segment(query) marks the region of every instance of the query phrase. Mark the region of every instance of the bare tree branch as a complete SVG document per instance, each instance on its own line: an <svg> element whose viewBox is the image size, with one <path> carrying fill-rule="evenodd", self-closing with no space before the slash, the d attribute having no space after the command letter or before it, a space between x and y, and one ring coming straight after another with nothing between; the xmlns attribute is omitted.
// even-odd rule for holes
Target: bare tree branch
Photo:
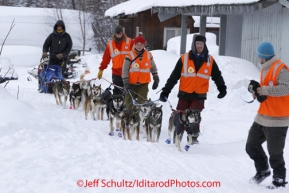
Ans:
<svg viewBox="0 0 289 193"><path fill-rule="evenodd" d="M14 22L15 19L13 19L13 20L8 33L5 38L2 44L0 52L0 56L1 56L2 50L6 40L11 31L15 25Z"/></svg>
<svg viewBox="0 0 289 193"><path fill-rule="evenodd" d="M5 89L6 86L10 81L13 76L13 75L15 71L15 69L14 69L11 75L10 80L7 81L4 87ZM7 71L6 75L8 73ZM10 66L9 69L10 71Z"/></svg>
<svg viewBox="0 0 289 193"><path fill-rule="evenodd" d="M10 65L8 70L3 77L4 79L10 70L11 68Z"/></svg>

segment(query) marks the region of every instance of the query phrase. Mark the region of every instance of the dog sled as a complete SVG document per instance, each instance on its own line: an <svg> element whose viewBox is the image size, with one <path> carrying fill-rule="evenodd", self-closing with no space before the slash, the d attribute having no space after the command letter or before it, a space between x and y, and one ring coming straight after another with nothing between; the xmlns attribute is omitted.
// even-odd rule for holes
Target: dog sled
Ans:
<svg viewBox="0 0 289 193"><path fill-rule="evenodd" d="M61 66L57 65L52 65L44 64L43 66L39 68L38 73L38 89L40 93L53 93L53 92L52 88L55 82L58 81L63 80L62 71Z"/></svg>
<svg viewBox="0 0 289 193"><path fill-rule="evenodd" d="M77 76L77 72L76 72L75 68L80 67L82 67L82 63L81 59L75 57L79 56L77 51L71 51L69 54L67 63L66 64L66 68L63 74L64 78L63 76L64 79L69 79L74 78ZM48 65L49 63L49 58L44 58L46 59L41 59L42 61L39 65L35 67L31 70L28 70L27 73L36 79L38 79L39 74L41 70L44 65Z"/></svg>

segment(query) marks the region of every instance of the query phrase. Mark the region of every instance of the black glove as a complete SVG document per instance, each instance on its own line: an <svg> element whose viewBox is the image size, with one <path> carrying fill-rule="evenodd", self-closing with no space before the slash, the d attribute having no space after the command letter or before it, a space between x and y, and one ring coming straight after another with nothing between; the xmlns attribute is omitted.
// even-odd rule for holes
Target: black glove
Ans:
<svg viewBox="0 0 289 193"><path fill-rule="evenodd" d="M257 98L258 102L262 103L263 102L267 99L267 96L263 95L259 95L257 91L257 88L262 86L259 84L260 83L254 80L251 80L248 86L248 91L252 94L254 94Z"/></svg>
<svg viewBox="0 0 289 193"><path fill-rule="evenodd" d="M152 88L153 90L157 89L159 82L159 78L157 74L152 76L154 77L153 78L154 82Z"/></svg>
<svg viewBox="0 0 289 193"><path fill-rule="evenodd" d="M219 90L219 95L218 93L217 98L219 98L220 99L225 97L227 93L226 88L227 88L226 85L221 85L216 88Z"/></svg>
<svg viewBox="0 0 289 193"><path fill-rule="evenodd" d="M160 96L159 100L163 102L166 102L168 100L169 92L163 90L160 95Z"/></svg>
<svg viewBox="0 0 289 193"><path fill-rule="evenodd" d="M124 89L127 93L127 91L129 88L129 82L128 78L124 78L123 81Z"/></svg>

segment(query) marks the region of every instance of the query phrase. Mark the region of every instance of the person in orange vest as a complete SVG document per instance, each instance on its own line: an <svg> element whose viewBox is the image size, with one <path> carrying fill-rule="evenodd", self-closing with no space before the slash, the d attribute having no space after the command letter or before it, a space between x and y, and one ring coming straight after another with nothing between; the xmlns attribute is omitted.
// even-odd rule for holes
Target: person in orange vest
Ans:
<svg viewBox="0 0 289 193"><path fill-rule="evenodd" d="M167 102L169 94L177 82L180 80L178 98L179 98L176 110L184 111L187 109L197 109L201 111L204 109L204 102L207 98L207 93L209 89L209 81L211 76L219 91L219 93L217 97L221 99L227 94L226 87L224 80L218 66L216 62L212 56L208 54L209 52L206 45L206 37L201 35L194 35L192 43L191 50L181 56L162 90L160 97L160 101ZM186 130L188 134L192 134L193 140L192 144L190 144L187 137L188 145L198 144L200 142L196 139L199 137L200 125L195 126L191 126Z"/></svg>
<svg viewBox="0 0 289 193"><path fill-rule="evenodd" d="M257 55L260 62L262 70L261 69L260 83L257 82L258 86L255 86L255 90L249 89L250 88L254 87L251 82L248 88L253 95L254 99L258 96L267 96L262 100L258 100L260 104L259 108L249 132L246 144L246 151L249 156L254 162L257 173L251 178L250 183L260 184L266 178L271 175L271 173L268 162L268 158L261 145L267 140L267 147L270 158L269 159L270 166L273 170L273 179L272 184L266 187L273 189L286 186L287 182L285 181L286 175L286 171L283 153L289 122L289 67L275 56L274 47L270 42L261 42L257 48Z"/></svg>
<svg viewBox="0 0 289 193"><path fill-rule="evenodd" d="M157 89L160 79L159 81L158 71L151 52L150 52L145 49L146 41L141 32L134 40L134 46L132 50L128 54L125 59L122 72L122 78L126 92L129 88L132 92L131 93L133 98L136 99L137 103L141 104L145 100L147 99L148 92L149 90L148 85L151 81L151 74L152 74L154 82L152 86L153 90ZM127 92L126 93L125 99L124 103L129 110L133 107L131 95Z"/></svg>
<svg viewBox="0 0 289 193"><path fill-rule="evenodd" d="M123 84L121 76L122 76L122 68L124 61L125 56L130 52L133 46L133 42L131 38L127 37L127 36L123 31L123 27L119 25L115 27L115 33L112 38L108 43L105 50L104 54L102 58L102 61L99 67L99 71L97 77L99 79L101 79L103 75L103 71L107 68L111 60L112 60L112 82L115 86L116 85L113 90L113 94L115 95L119 95L123 94L122 90L116 86L123 87Z"/></svg>

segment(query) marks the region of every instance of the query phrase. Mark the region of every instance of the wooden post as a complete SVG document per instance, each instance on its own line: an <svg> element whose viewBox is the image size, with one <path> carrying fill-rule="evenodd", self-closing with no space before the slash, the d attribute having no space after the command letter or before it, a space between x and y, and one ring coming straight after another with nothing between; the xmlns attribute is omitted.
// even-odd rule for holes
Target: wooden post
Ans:
<svg viewBox="0 0 289 193"><path fill-rule="evenodd" d="M184 54L186 51L186 46L187 30L187 24L188 16L186 15L182 15L181 24L181 38L180 45L181 43L180 48L180 54Z"/></svg>
<svg viewBox="0 0 289 193"><path fill-rule="evenodd" d="M139 32L139 27L136 27L136 38L138 36Z"/></svg>
<svg viewBox="0 0 289 193"><path fill-rule="evenodd" d="M227 15L221 15L220 20L220 25L219 40L219 55L225 55L226 38L226 34L227 22Z"/></svg>
<svg viewBox="0 0 289 193"><path fill-rule="evenodd" d="M200 23L199 34L205 36L206 30L206 21L207 17L205 16L200 16Z"/></svg>

